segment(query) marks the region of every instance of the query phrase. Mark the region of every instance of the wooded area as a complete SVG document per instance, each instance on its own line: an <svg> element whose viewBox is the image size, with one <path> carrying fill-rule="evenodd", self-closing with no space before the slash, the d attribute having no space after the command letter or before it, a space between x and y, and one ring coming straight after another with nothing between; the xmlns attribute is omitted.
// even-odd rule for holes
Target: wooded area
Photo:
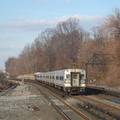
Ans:
<svg viewBox="0 0 120 120"><path fill-rule="evenodd" d="M89 75L88 73L89 79L96 79L99 83L103 85L106 84L110 86L116 86L120 85L120 9L116 8L108 15L107 15L102 24L100 24L91 29L91 32L87 32L81 27L79 19L75 18L70 18L67 20L63 22L59 22L56 26L55 28L49 28L44 31L36 38L32 44L26 45L20 54L17 58L12 57L8 58L8 59L5 64L6 68L6 71L10 73L11 76L15 76L34 73L40 71L38 72L50 71L69 68L78 68L85 69L85 65L88 61L95 53L100 54L110 54L110 57L99 57L98 59L107 64L103 65L96 65L92 64L88 67Z"/></svg>
<svg viewBox="0 0 120 120"><path fill-rule="evenodd" d="M0 72L0 91L4 89L5 88L7 88L10 84L11 83L7 81L6 77L6 73L5 73L1 71Z"/></svg>

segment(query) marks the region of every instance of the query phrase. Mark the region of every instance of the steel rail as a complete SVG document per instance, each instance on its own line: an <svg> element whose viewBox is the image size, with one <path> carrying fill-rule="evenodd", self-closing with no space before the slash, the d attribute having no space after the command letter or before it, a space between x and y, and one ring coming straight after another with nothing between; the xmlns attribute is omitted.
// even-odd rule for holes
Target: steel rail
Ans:
<svg viewBox="0 0 120 120"><path fill-rule="evenodd" d="M116 109L116 112L120 112L120 109L106 104L95 100L90 98L88 98L84 96L79 95L79 96L80 98L73 96L75 97L72 97L72 98L82 101L82 102L85 106L85 103L86 103L90 104L86 106L88 107L85 107L89 109L89 107L92 108L94 108L103 113L107 113L105 114L107 115L114 118L120 118L119 116L115 114L108 111L109 110L102 109L102 107L98 107L95 105L91 104L90 101L91 101L98 104L100 106L101 105L105 108L112 109L114 112ZM88 100L90 102L84 102L86 101L81 99L79 99L82 97L84 99ZM80 106L79 104L78 106Z"/></svg>
<svg viewBox="0 0 120 120"><path fill-rule="evenodd" d="M52 93L45 88L44 88L46 91L58 100L70 109L79 116L83 119L86 120L90 120L90 118L89 118L85 115L73 107L67 103L61 100ZM42 91L40 91L43 96L48 100L49 100L53 107L54 105L55 109L59 110L58 111L59 113L60 111L60 113L65 120L71 120L64 112L59 109L59 107L54 104ZM33 83L31 83L37 86L41 86L40 85ZM38 89L40 90L39 87Z"/></svg>
<svg viewBox="0 0 120 120"><path fill-rule="evenodd" d="M100 105L100 104L110 109L115 110L120 112L120 109L84 96L82 96L80 95L80 97L83 97L84 99L87 99ZM78 99L77 97L73 97ZM79 100L80 100L80 99Z"/></svg>
<svg viewBox="0 0 120 120"><path fill-rule="evenodd" d="M52 106L61 116L64 120L71 120L64 112L59 109L59 107L58 107L54 104L55 103L51 101L46 94L45 95L41 89L37 87L42 95L50 102ZM35 84L37 86L39 86L34 83L31 84Z"/></svg>
<svg viewBox="0 0 120 120"><path fill-rule="evenodd" d="M4 91L1 91L4 93L0 94L0 96L4 96L5 95L18 86L16 84L10 87Z"/></svg>

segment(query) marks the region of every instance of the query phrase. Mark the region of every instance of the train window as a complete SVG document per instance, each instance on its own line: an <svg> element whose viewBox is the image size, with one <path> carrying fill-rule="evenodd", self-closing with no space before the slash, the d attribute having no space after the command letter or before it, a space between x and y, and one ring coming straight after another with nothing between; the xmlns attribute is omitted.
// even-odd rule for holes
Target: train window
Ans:
<svg viewBox="0 0 120 120"><path fill-rule="evenodd" d="M77 79L77 74L72 74L73 79Z"/></svg>
<svg viewBox="0 0 120 120"><path fill-rule="evenodd" d="M60 76L60 80L63 80L65 78L62 76Z"/></svg>
<svg viewBox="0 0 120 120"><path fill-rule="evenodd" d="M56 80L58 80L58 76L56 76Z"/></svg>

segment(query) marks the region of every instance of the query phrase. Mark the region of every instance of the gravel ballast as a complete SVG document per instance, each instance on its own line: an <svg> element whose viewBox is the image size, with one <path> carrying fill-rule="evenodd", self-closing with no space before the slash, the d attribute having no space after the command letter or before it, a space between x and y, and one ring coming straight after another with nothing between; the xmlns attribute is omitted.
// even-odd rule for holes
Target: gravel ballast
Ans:
<svg viewBox="0 0 120 120"><path fill-rule="evenodd" d="M38 90L34 85L28 83L26 84L19 83L21 84L18 86L10 92L8 93L4 96L0 96L0 120L62 120L61 116L55 111L51 105Z"/></svg>

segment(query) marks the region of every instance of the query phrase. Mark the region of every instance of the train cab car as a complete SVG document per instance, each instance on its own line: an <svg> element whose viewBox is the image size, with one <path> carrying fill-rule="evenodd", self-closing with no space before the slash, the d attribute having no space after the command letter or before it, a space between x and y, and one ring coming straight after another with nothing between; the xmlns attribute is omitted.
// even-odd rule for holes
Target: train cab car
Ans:
<svg viewBox="0 0 120 120"><path fill-rule="evenodd" d="M71 94L83 92L85 91L86 83L86 74L85 70L81 69L63 69L65 70L60 70L48 72L44 72L44 73L39 72L35 73L36 79L39 81L44 83L55 87L56 88L64 90L66 93Z"/></svg>
<svg viewBox="0 0 120 120"><path fill-rule="evenodd" d="M85 70L79 69L67 69L65 72L65 81L64 86L65 84L64 91L65 91L71 94L74 93L86 92L85 91L86 83L85 79L86 81L86 74Z"/></svg>

